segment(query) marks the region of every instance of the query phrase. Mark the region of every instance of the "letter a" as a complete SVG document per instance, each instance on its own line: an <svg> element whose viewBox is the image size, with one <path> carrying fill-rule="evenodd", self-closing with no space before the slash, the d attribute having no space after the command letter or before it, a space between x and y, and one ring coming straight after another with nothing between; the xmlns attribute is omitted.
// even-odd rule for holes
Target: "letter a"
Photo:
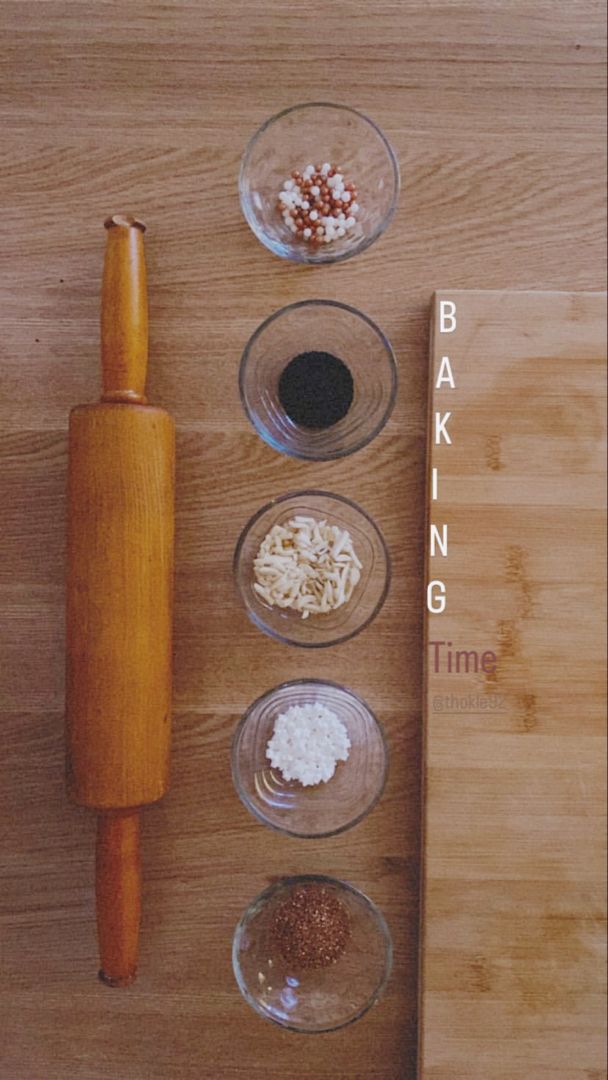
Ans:
<svg viewBox="0 0 608 1080"><path fill-rule="evenodd" d="M456 388L453 374L448 356L443 356L436 383L435 385L435 389L440 389L443 383L447 383L452 389Z"/></svg>

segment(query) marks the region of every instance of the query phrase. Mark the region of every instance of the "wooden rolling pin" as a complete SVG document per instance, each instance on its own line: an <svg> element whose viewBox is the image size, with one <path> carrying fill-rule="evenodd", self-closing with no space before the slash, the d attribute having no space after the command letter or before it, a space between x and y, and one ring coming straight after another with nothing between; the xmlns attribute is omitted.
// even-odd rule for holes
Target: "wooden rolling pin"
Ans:
<svg viewBox="0 0 608 1080"><path fill-rule="evenodd" d="M76 407L71 413L69 431L67 629L67 780L69 793L77 803L98 811L96 866L97 921L102 980L113 986L126 986L136 974L141 904L141 872L139 846L139 809L160 799L167 788L170 740L172 591L174 514L174 424L167 412L147 404L145 395L148 337L146 278L143 241L144 224L129 216L117 215L106 221L107 237L101 307L102 394L100 403Z"/></svg>

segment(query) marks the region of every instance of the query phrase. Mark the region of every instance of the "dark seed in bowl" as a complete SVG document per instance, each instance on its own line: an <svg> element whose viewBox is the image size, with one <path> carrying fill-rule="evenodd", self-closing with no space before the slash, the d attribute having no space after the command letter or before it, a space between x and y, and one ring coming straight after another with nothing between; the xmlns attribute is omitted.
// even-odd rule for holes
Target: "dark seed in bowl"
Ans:
<svg viewBox="0 0 608 1080"><path fill-rule="evenodd" d="M297 425L310 429L324 429L332 426L346 416L352 404L354 395L354 384L352 374L344 361L329 352L311 351L296 355L286 366L279 377L278 392L279 400L288 417Z"/></svg>

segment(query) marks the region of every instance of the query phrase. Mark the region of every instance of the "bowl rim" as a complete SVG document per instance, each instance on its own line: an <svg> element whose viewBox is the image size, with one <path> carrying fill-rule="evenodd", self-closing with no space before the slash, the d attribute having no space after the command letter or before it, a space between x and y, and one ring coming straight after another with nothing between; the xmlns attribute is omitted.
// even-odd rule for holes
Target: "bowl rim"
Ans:
<svg viewBox="0 0 608 1080"><path fill-rule="evenodd" d="M395 406L398 390L398 372L395 352L389 338L372 318L352 305L338 300L320 298L312 298L293 302L274 311L261 322L253 332L246 343L241 356L238 378L239 392L243 409L249 421L258 435L276 451L294 459L313 461L327 461L341 459L361 450L376 438L386 426ZM281 445L267 434L265 427L257 420L248 403L244 387L246 369L249 363L253 347L268 327L274 322L297 309L306 308L313 310L318 307L335 308L345 311L366 323L379 337L388 363L391 385L388 404L382 416L373 429L350 448L320 455L298 451Z"/></svg>
<svg viewBox="0 0 608 1080"><path fill-rule="evenodd" d="M392 578L392 567L390 553L382 532L370 514L357 503L347 497L322 489L308 488L293 490L272 499L260 507L246 522L240 533L235 547L232 564L234 584L241 602L250 620L263 632L275 640L295 647L311 649L332 647L352 639L369 626L380 612L387 598ZM373 609L364 621L346 634L324 641L299 641L277 631L261 618L254 609L247 605L241 588L238 583L238 572L241 553L246 539L251 529L262 516L275 506L293 499L307 496L322 497L332 499L347 505L362 515L372 527L379 540L385 563L385 573L383 586L379 597Z"/></svg>
<svg viewBox="0 0 608 1080"><path fill-rule="evenodd" d="M301 874L285 876L274 882L255 897L247 906L240 916L234 931L232 945L232 967L237 984L244 999L260 1016L282 1029L305 1035L325 1034L348 1027L363 1017L380 999L385 991L392 972L394 952L392 937L386 918L377 904L364 892L347 881L322 874ZM354 895L372 917L379 929L385 945L385 961L382 976L373 992L357 1012L344 1022L321 1028L307 1029L280 1021L264 1010L250 993L243 978L238 960L238 947L242 933L246 928L252 910L259 905L267 902L279 891L304 883L323 883Z"/></svg>
<svg viewBox="0 0 608 1080"><path fill-rule="evenodd" d="M274 255L292 262L314 266L321 266L344 261L364 252L386 231L396 212L401 188L401 177L398 159L389 140L377 123L360 110L348 105L324 100L302 102L288 106L268 117L256 130L247 143L241 159L238 177L238 191L242 213L253 234ZM338 254L327 253L324 257L316 257L304 249L300 252L294 248L292 253L280 252L267 240L265 232L257 227L256 219L250 214L243 192L245 186L244 178L251 154L259 138L275 123L291 113L310 108L321 108L341 110L353 114L373 128L383 145L392 169L394 189L389 209L375 229L354 248Z"/></svg>
<svg viewBox="0 0 608 1080"><path fill-rule="evenodd" d="M390 748L384 727L374 711L363 697L350 688L331 680L319 678L301 678L286 681L276 685L260 695L250 704L242 715L234 731L231 746L231 768L234 787L245 808L262 824L276 832L301 840L322 839L339 835L357 826L375 809L385 792L389 773L390 759ZM282 690L294 687L307 685L328 686L356 700L371 718L380 737L384 753L384 763L382 779L378 789L370 803L352 819L339 827L322 832L302 833L270 821L254 804L244 790L237 769L237 756L242 736L253 711L263 702Z"/></svg>

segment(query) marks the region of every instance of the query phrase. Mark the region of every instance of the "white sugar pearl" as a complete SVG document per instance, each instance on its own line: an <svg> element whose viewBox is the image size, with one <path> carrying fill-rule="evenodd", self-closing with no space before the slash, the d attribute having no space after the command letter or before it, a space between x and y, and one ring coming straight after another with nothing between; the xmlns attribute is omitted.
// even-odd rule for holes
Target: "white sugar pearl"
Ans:
<svg viewBox="0 0 608 1080"><path fill-rule="evenodd" d="M312 221L316 221L317 220L319 215L317 210L312 210L309 216Z"/></svg>
<svg viewBox="0 0 608 1080"><path fill-rule="evenodd" d="M338 173L336 173L334 178L337 185L342 187L344 179L342 174Z"/></svg>
<svg viewBox="0 0 608 1080"><path fill-rule="evenodd" d="M346 219L346 223L345 223L348 228L352 228L356 223L356 219L351 215Z"/></svg>
<svg viewBox="0 0 608 1080"><path fill-rule="evenodd" d="M330 171L331 167L330 163L326 162L322 165L321 171L321 175L327 176L327 173Z"/></svg>
<svg viewBox="0 0 608 1080"><path fill-rule="evenodd" d="M342 196L342 201L348 203L351 199L351 192L347 191L345 191Z"/></svg>
<svg viewBox="0 0 608 1080"><path fill-rule="evenodd" d="M293 179L289 179L284 182L283 187L284 191L292 191L295 185L295 183Z"/></svg>
<svg viewBox="0 0 608 1080"><path fill-rule="evenodd" d="M292 222L290 226L290 228L291 232L295 234L297 231L297 226Z"/></svg>
<svg viewBox="0 0 608 1080"><path fill-rule="evenodd" d="M310 189L311 194L316 197L320 194L320 189L318 185L313 185Z"/></svg>
<svg viewBox="0 0 608 1080"><path fill-rule="evenodd" d="M303 230L303 236L306 240L310 238L312 234L312 230L308 227Z"/></svg>
<svg viewBox="0 0 608 1080"><path fill-rule="evenodd" d="M304 171L304 175L309 175L307 176L314 174L315 170L315 168L313 164L308 164L305 169Z"/></svg>
<svg viewBox="0 0 608 1080"><path fill-rule="evenodd" d="M351 204L351 210L353 214L358 212L359 210L359 204L355 202Z"/></svg>
<svg viewBox="0 0 608 1080"><path fill-rule="evenodd" d="M309 210L310 204L308 200L302 200L300 204L301 208L305 210Z"/></svg>
<svg viewBox="0 0 608 1080"><path fill-rule="evenodd" d="M327 235L323 238L325 243L329 243L334 239L333 234L331 235Z"/></svg>
<svg viewBox="0 0 608 1080"><path fill-rule="evenodd" d="M331 177L328 177L327 181L327 185L328 187L333 189L335 187L336 181L336 177L335 175Z"/></svg>
<svg viewBox="0 0 608 1080"><path fill-rule="evenodd" d="M346 233L346 229L342 226L340 226L337 231L337 236L339 237L343 237Z"/></svg>

